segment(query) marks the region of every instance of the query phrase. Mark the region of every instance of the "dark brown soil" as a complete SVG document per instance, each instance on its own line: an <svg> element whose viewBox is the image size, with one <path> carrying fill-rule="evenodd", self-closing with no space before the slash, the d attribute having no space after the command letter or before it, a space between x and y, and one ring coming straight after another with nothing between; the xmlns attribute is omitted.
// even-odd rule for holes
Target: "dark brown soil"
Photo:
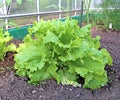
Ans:
<svg viewBox="0 0 120 100"><path fill-rule="evenodd" d="M113 31L97 30L94 28L92 29L93 37L99 34L101 37L101 46L107 48L108 50L111 54L113 58L114 62L112 67L106 66L106 71L107 69L109 81L108 84L100 89L97 89L93 91L88 89L84 89L79 87L75 87L68 85L57 85L55 81L53 80L47 80L45 83L47 84L43 84L36 86L29 85L26 78L15 76L13 70L10 69L13 67L9 67L14 65L13 56L13 54L12 53L8 53L5 59L5 61L0 61L0 69L6 68L4 75L1 75L0 82L0 100L120 100L120 32L118 31Z"/></svg>

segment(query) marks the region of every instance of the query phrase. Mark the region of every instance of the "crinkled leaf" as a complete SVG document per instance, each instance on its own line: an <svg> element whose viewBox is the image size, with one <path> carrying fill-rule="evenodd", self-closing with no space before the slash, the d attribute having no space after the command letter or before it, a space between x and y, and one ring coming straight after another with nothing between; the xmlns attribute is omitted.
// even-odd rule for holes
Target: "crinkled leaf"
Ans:
<svg viewBox="0 0 120 100"><path fill-rule="evenodd" d="M88 73L89 70L83 67L76 67L75 70L78 75L79 73L81 77L85 77Z"/></svg>
<svg viewBox="0 0 120 100"><path fill-rule="evenodd" d="M9 51L13 51L13 52L17 51L15 44L11 44L7 46L7 50Z"/></svg>
<svg viewBox="0 0 120 100"><path fill-rule="evenodd" d="M107 75L105 71L104 74L100 75L95 75L97 74L94 75L88 74L85 79L85 82L83 86L86 88L94 89L99 88L103 86L107 83L108 79L107 81Z"/></svg>
<svg viewBox="0 0 120 100"><path fill-rule="evenodd" d="M72 34L63 33L62 35L61 33L59 39L61 43L65 45L70 44L73 38Z"/></svg>
<svg viewBox="0 0 120 100"><path fill-rule="evenodd" d="M85 54L86 52L89 48L88 44L86 43L88 42L83 41L79 43L79 47L75 46L72 47L70 51L69 49L68 55L73 59L70 60L74 60L78 58L82 58Z"/></svg>
<svg viewBox="0 0 120 100"><path fill-rule="evenodd" d="M28 60L27 63L28 61L28 66L27 64L26 69L30 70L32 72L39 70L40 70L44 67L45 63L44 58L39 59L41 58L39 56Z"/></svg>
<svg viewBox="0 0 120 100"><path fill-rule="evenodd" d="M59 70L58 73L60 79L62 84L68 84L76 86L78 85L77 78L75 73L71 73L67 71Z"/></svg>
<svg viewBox="0 0 120 100"><path fill-rule="evenodd" d="M110 53L105 49L102 49L101 51L103 55L103 57L105 64L113 65L111 64L113 64L113 60L111 56L110 57Z"/></svg>
<svg viewBox="0 0 120 100"><path fill-rule="evenodd" d="M57 80L57 83L60 83L60 79L56 71L57 71L58 67L54 64L52 64L48 66L47 71L49 73Z"/></svg>
<svg viewBox="0 0 120 100"><path fill-rule="evenodd" d="M16 46L13 44L7 42L9 42L14 38L12 37L11 37L7 31L4 33L3 32L1 28L0 30L0 60L3 60L6 54L6 52L10 51L14 51L12 52L16 51Z"/></svg>
<svg viewBox="0 0 120 100"><path fill-rule="evenodd" d="M44 73L47 71L43 70L37 70L37 71L30 73L28 73L30 79L29 83L36 84L37 84L41 81L48 79L52 78L50 77L52 76L48 73Z"/></svg>
<svg viewBox="0 0 120 100"><path fill-rule="evenodd" d="M97 49L101 48L100 47L100 36L96 36L98 37L94 38L94 47Z"/></svg>
<svg viewBox="0 0 120 100"><path fill-rule="evenodd" d="M45 43L51 42L55 43L53 42L58 42L58 37L53 33L49 31L47 31L47 33L45 34L47 34L43 39Z"/></svg>

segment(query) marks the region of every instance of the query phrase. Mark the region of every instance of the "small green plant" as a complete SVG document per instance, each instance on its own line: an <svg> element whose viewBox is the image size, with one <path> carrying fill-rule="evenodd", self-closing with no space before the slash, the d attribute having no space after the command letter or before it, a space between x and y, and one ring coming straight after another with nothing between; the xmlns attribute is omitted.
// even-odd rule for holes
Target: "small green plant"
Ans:
<svg viewBox="0 0 120 100"><path fill-rule="evenodd" d="M100 12L93 12L89 13L89 21L92 25L93 26L100 27L104 28L103 24L104 26L104 21L102 20L106 17ZM84 19L86 22L86 17Z"/></svg>
<svg viewBox="0 0 120 100"><path fill-rule="evenodd" d="M109 24L112 23L112 28L115 29L120 30L120 22L119 24L120 20L120 11L118 10L115 10L111 11L105 12L107 13L103 15L105 15L104 26L104 27L108 29L109 28Z"/></svg>
<svg viewBox="0 0 120 100"><path fill-rule="evenodd" d="M93 89L100 88L100 87L105 85L108 79L107 78L107 74L104 68L106 64L111 65L112 65L112 59L110 55L106 49L104 49L98 50L100 46L100 42L99 41L100 37L98 35L96 38L92 38L91 35L91 25L88 25L80 29L78 25L77 26L77 21L73 20L66 19L64 22L54 20L50 21L46 21L42 20L38 23L35 23L33 27L29 29L29 33L24 39L24 43L20 45L18 49L17 50L18 54L15 55L15 63L16 61L14 68L16 69L16 73L20 76L25 76L29 78L29 83L36 84L37 84L41 81L53 78L58 82L56 83L69 84L76 86L77 86L81 85L77 82L79 76L83 77L85 81L84 82L83 87Z"/></svg>
<svg viewBox="0 0 120 100"><path fill-rule="evenodd" d="M109 28L109 24L112 23L112 28L114 29L118 29L119 31L120 27L120 22L119 24L120 20L120 10L119 9L120 1L118 0L113 1L115 0L103 0L101 4L102 9L103 7L102 13L104 17L102 20L103 20L103 22L104 28L108 29Z"/></svg>
<svg viewBox="0 0 120 100"><path fill-rule="evenodd" d="M85 22L89 22L92 23L93 26L95 26L107 29L109 28L109 24L112 23L112 29L116 29L119 30L120 28L120 22L119 24L120 20L120 13L119 9L120 1L118 0L117 1L111 0L102 0L102 3L98 5L95 6L102 7L102 10L98 12L99 11L90 11L92 12L86 11L89 12L85 15L84 20ZM92 1L88 0L90 1L89 3Z"/></svg>
<svg viewBox="0 0 120 100"><path fill-rule="evenodd" d="M4 60L4 58L7 52L10 51L16 51L16 46L13 44L6 44L9 42L13 39L9 34L8 32L5 32L4 35L2 29L0 29L0 60Z"/></svg>

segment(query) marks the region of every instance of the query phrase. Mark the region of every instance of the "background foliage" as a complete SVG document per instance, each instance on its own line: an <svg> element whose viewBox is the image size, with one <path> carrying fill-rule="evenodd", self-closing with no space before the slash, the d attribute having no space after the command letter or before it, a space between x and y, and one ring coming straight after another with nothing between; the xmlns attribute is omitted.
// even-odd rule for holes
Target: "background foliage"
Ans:
<svg viewBox="0 0 120 100"><path fill-rule="evenodd" d="M103 15L106 17L103 19L104 23L104 27L107 28L108 28L110 22L111 23L113 24L113 28L116 29L120 29L120 22L119 24L120 20L120 0L103 0L102 4L101 5L103 8Z"/></svg>
<svg viewBox="0 0 120 100"><path fill-rule="evenodd" d="M109 28L109 24L112 23L112 28L114 29L118 29L119 31L120 27L120 22L119 24L120 20L120 0L102 0L102 3L98 6L101 7L102 7L102 11L98 12L93 12L89 13L90 18L90 22L91 22L95 25L108 29Z"/></svg>

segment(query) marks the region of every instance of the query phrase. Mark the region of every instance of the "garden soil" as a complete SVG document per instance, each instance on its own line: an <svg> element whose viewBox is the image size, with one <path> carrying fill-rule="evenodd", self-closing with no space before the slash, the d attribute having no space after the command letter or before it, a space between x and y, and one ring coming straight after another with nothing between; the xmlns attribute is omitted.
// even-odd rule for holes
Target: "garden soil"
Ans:
<svg viewBox="0 0 120 100"><path fill-rule="evenodd" d="M85 89L81 87L74 87L70 85L66 85L56 84L56 81L54 80L47 80L44 82L43 82L37 86L34 86L27 83L28 79L24 77L20 77L16 75L15 76L15 72L12 67L14 64L13 57L14 59L13 53L10 52L5 56L5 60L4 61L0 61L0 100L120 100L120 31L116 31L108 30L109 31L103 30L99 30L95 28L92 29L92 34L94 38L96 35L100 35L101 37L101 47L107 48L111 55L112 55L113 61L113 65L112 67L108 66L106 66L106 68L108 75L109 82L103 87L95 90ZM16 44L17 44L22 41L18 41L14 40L13 42Z"/></svg>

